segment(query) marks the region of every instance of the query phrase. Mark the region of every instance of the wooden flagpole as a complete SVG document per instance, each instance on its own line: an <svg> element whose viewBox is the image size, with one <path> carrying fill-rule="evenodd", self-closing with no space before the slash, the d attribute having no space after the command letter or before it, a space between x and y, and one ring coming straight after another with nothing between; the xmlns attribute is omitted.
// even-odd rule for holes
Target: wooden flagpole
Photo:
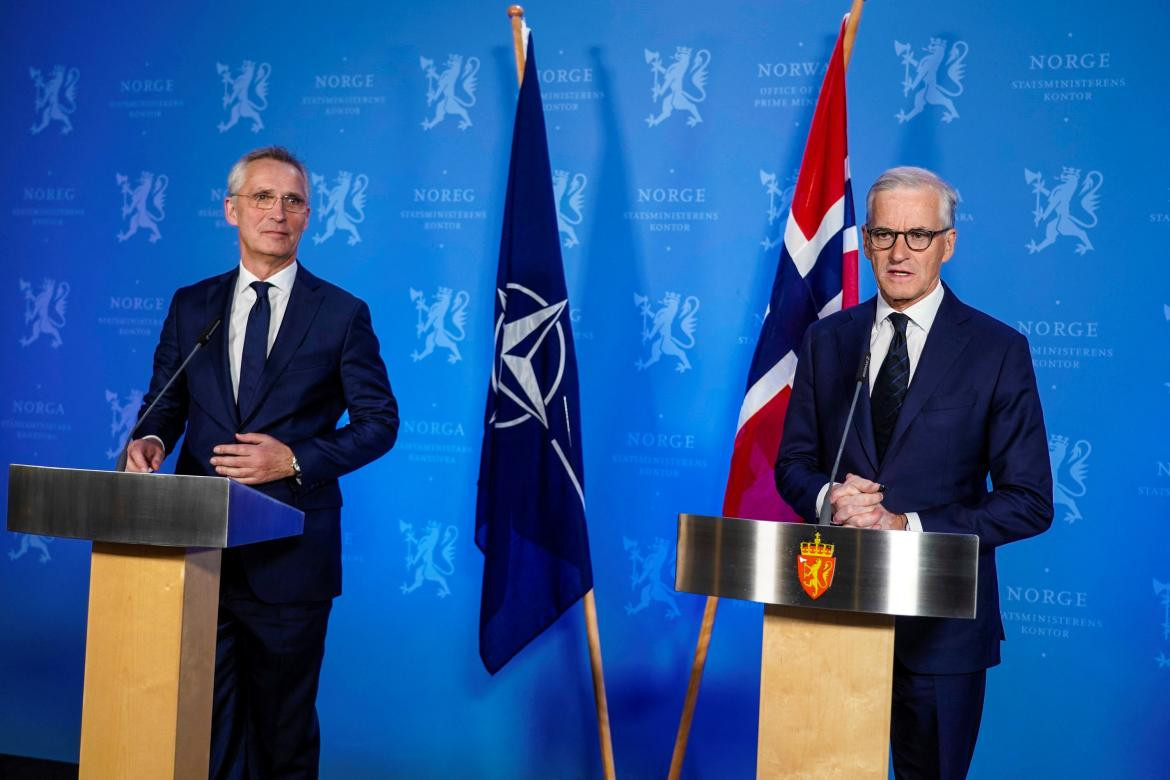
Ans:
<svg viewBox="0 0 1170 780"><path fill-rule="evenodd" d="M668 780L679 780L689 738L689 734L712 632L719 599L713 596L708 596L704 611L682 712L671 759Z"/></svg>
<svg viewBox="0 0 1170 780"><path fill-rule="evenodd" d="M697 701L697 697L706 661L719 599L710 595L706 601L680 720L673 749L668 780L679 780L689 738L689 734ZM844 34L843 47L844 65L847 69L850 59L865 0L853 0Z"/></svg>
<svg viewBox="0 0 1170 780"><path fill-rule="evenodd" d="M523 26L524 8L519 5L512 5L507 8L507 13L510 18L513 37L514 50L517 72L518 84L522 84L525 64L526 53L522 30Z"/></svg>
<svg viewBox="0 0 1170 780"><path fill-rule="evenodd" d="M603 672L598 620L593 589L590 589L583 598L595 702L604 775L607 780L615 780L616 773Z"/></svg>
<svg viewBox="0 0 1170 780"><path fill-rule="evenodd" d="M865 0L853 0L844 35L843 50L844 67L847 70L850 61L855 39L859 25Z"/></svg>
<svg viewBox="0 0 1170 780"><path fill-rule="evenodd" d="M615 780L616 774L604 679L599 627L594 592L592 588L583 596L583 601L599 735L604 776L608 780ZM524 11L520 5L508 6L507 13L511 21L517 70L518 84L522 84L524 72L526 54L524 38L522 30Z"/></svg>

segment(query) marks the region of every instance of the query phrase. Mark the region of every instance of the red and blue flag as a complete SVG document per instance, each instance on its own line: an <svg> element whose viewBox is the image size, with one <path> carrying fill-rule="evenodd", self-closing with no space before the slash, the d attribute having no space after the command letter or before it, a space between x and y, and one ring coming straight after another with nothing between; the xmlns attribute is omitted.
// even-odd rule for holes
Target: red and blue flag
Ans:
<svg viewBox="0 0 1170 780"><path fill-rule="evenodd" d="M723 515L762 520L799 521L799 516L782 501L775 486L774 471L802 338L806 327L820 318L858 303L858 242L848 160L843 22L818 99L792 201L773 287L748 377L746 394L740 412L723 509Z"/></svg>

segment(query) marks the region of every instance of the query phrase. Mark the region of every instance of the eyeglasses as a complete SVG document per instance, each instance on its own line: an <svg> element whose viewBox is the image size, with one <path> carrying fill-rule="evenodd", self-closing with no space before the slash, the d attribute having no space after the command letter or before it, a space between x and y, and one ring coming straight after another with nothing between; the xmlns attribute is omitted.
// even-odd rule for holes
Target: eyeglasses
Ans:
<svg viewBox="0 0 1170 780"><path fill-rule="evenodd" d="M907 247L914 251L922 251L928 249L935 236L948 232L952 228L945 228L938 230L930 230L918 228L905 231L896 231L885 228L866 228L866 234L873 248L883 250L892 248L897 240L898 236L903 236Z"/></svg>
<svg viewBox="0 0 1170 780"><path fill-rule="evenodd" d="M307 201L298 195L288 194L278 197L270 192L261 192L250 195L244 195L240 193L232 193L233 196L249 198L256 208L263 210L272 210L277 200L281 200L285 212L296 214L304 213L308 207Z"/></svg>

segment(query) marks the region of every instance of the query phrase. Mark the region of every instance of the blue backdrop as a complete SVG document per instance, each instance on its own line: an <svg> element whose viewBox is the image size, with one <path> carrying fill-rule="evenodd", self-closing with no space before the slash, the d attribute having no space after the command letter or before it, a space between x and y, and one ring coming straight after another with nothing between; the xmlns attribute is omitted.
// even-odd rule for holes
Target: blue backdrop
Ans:
<svg viewBox="0 0 1170 780"><path fill-rule="evenodd" d="M587 777L601 774L580 606L491 679L475 652L482 562L472 540L478 450L492 345L492 300L516 83L505 5L477 2L244 5L215 0L174 8L158 3L11 3L1 32L0 271L0 461L108 469L149 378L150 357L173 289L231 267L238 256L221 208L226 169L247 148L277 142L298 150L313 172L314 212L300 253L305 266L368 300L404 418L394 452L345 480L345 593L334 609L320 697L325 776ZM1170 759L1170 450L1170 276L1160 250L1170 236L1170 161L1165 152L1170 77L1161 51L1170 11L1162 0L968 3L910 0L868 4L848 77L852 171L859 201L878 172L896 163L936 168L961 191L957 253L943 275L961 297L1029 335L1051 438L1057 517L1049 533L1000 551L1005 663L994 671L972 777L1165 777ZM580 370L590 532L617 765L622 777L663 777L668 765L703 600L672 591L675 514L718 512L748 364L776 265L779 237L817 91L846 2L556 3L533 0L526 10L541 44L539 62ZM89 545L2 533L0 544L0 751L75 761L78 749ZM695 719L687 777L750 777L754 773L761 608L724 600ZM693 340L679 329L659 362L642 332L673 297L697 310ZM686 60L685 94L668 115L652 90L664 67ZM872 277L862 269L862 297L873 293Z"/></svg>

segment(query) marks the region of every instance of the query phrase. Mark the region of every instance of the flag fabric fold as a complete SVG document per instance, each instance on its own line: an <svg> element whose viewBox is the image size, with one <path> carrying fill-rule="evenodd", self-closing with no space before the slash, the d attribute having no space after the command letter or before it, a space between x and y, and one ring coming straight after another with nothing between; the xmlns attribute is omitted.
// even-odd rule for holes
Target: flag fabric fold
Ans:
<svg viewBox="0 0 1170 780"><path fill-rule="evenodd" d="M858 302L858 242L848 160L843 22L819 95L798 176L771 296L748 375L747 388L739 417L723 507L723 515L764 520L799 521L799 517L782 501L775 487L774 466L777 457L800 346L806 327L814 321Z"/></svg>
<svg viewBox="0 0 1170 780"><path fill-rule="evenodd" d="M516 110L496 285L494 354L488 392L478 486L475 540L484 555L480 624L480 655L488 671L494 674L592 588L592 571L585 517L578 378L553 191L545 123L535 61L533 37L529 33L524 73Z"/></svg>

